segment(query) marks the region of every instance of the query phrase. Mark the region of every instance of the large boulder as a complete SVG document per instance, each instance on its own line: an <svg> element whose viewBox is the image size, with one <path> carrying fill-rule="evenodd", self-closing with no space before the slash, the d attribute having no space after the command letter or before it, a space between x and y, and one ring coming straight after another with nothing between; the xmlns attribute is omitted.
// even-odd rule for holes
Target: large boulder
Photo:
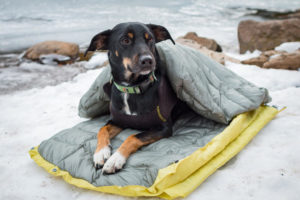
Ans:
<svg viewBox="0 0 300 200"><path fill-rule="evenodd" d="M200 37L194 32L189 32L182 38L192 40L198 43L199 45L204 46L210 50L220 52L222 52L222 49L220 45L213 39L206 38L204 37Z"/></svg>
<svg viewBox="0 0 300 200"><path fill-rule="evenodd" d="M227 61L228 61L236 63L240 63L240 61L234 58L228 56L221 52L219 52L213 51L204 46L200 45L200 44L193 40L187 39L185 39L181 37L176 40L176 42L186 46L188 46L197 50L219 63L224 65L226 60Z"/></svg>
<svg viewBox="0 0 300 200"><path fill-rule="evenodd" d="M281 20L274 20L259 22L251 20L241 21L238 27L238 36L240 47L240 53L244 53L248 50L253 51L256 49L263 51L275 49L274 48L284 42L300 41L300 19L296 18Z"/></svg>
<svg viewBox="0 0 300 200"><path fill-rule="evenodd" d="M71 58L71 60L75 60L78 57L79 53L79 47L77 44L73 43L64 42L60 41L46 41L37 44L31 47L25 52L24 57L31 60L40 60L40 57L46 55L53 54L67 56Z"/></svg>

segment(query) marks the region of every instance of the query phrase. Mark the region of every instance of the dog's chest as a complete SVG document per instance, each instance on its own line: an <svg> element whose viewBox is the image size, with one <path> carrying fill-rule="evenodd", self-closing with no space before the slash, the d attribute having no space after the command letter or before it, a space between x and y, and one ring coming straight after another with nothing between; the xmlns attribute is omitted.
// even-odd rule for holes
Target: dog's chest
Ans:
<svg viewBox="0 0 300 200"><path fill-rule="evenodd" d="M119 107L120 109L119 110L124 114L128 115L132 115L137 116L135 115L140 115L153 111L158 103L158 98L156 94L148 94L143 96L141 95L137 95L125 93L121 93L119 103L120 103Z"/></svg>
<svg viewBox="0 0 300 200"><path fill-rule="evenodd" d="M126 93L122 93L121 95L123 102L122 110L125 114L130 115L137 115L137 112L135 112L131 109L130 109L128 101L129 97L130 94Z"/></svg>
<svg viewBox="0 0 300 200"><path fill-rule="evenodd" d="M112 89L112 92L110 106L111 117L112 121L122 127L127 127L141 130L146 129L160 125L165 122L169 117L173 108L177 101L176 96L167 82L164 77L162 80L158 86L159 87L152 87L153 91L148 91L142 94L135 94L121 93L115 88Z"/></svg>

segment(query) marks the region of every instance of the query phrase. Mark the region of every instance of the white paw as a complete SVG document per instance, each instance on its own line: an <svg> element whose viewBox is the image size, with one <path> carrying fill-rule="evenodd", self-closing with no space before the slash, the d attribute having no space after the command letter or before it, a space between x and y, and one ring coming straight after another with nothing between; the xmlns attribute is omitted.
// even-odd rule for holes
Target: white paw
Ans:
<svg viewBox="0 0 300 200"><path fill-rule="evenodd" d="M93 159L95 168L98 169L102 167L107 159L110 157L111 153L111 148L108 146L107 146L103 148L99 151L95 153L94 152Z"/></svg>
<svg viewBox="0 0 300 200"><path fill-rule="evenodd" d="M117 151L110 157L104 165L102 171L102 173L111 174L116 172L120 170L126 162L126 158L120 153Z"/></svg>

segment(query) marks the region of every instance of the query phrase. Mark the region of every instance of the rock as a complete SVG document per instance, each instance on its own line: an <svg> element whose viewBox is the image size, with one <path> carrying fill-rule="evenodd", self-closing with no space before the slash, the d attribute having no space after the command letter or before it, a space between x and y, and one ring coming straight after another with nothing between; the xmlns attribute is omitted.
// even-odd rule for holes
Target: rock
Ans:
<svg viewBox="0 0 300 200"><path fill-rule="evenodd" d="M194 32L189 32L182 38L191 40L195 41L202 46L204 46L209 49L213 51L222 52L222 49L220 45L213 39L206 38L204 37L200 37Z"/></svg>
<svg viewBox="0 0 300 200"><path fill-rule="evenodd" d="M75 61L79 54L79 47L77 44L65 42L57 41L46 41L37 44L31 47L25 52L24 57L28 59L36 61L39 60L41 55L56 54L70 57L72 59L71 60Z"/></svg>
<svg viewBox="0 0 300 200"><path fill-rule="evenodd" d="M248 59L246 60L241 61L242 64L255 65L260 66L258 67L263 67L264 63L266 63L269 59L271 56L281 53L280 51L271 50L269 51L268 51L261 53L261 55L257 57Z"/></svg>
<svg viewBox="0 0 300 200"><path fill-rule="evenodd" d="M298 70L300 67L300 50L291 53L283 51L279 51L271 50L270 51L262 52L260 56L242 61L243 64L256 65L263 68L286 69L291 70Z"/></svg>
<svg viewBox="0 0 300 200"><path fill-rule="evenodd" d="M205 55L211 58L217 62L224 65L226 60L227 61L228 61L236 63L240 63L240 61L231 57L228 56L223 53L219 52L217 52L210 50L204 46L200 45L200 44L193 40L185 39L181 37L176 40L176 42L181 44L195 49L199 51Z"/></svg>
<svg viewBox="0 0 300 200"><path fill-rule="evenodd" d="M86 53L88 54L85 55L85 51L80 51L79 56L79 61L89 61L92 56L93 56L94 52L90 51Z"/></svg>
<svg viewBox="0 0 300 200"><path fill-rule="evenodd" d="M300 9L299 9L294 12L287 15L289 19L290 18L300 18Z"/></svg>
<svg viewBox="0 0 300 200"><path fill-rule="evenodd" d="M252 65L256 65L260 67L263 67L264 63L268 61L269 59L269 57L264 55L260 55L259 57L251 58L247 60L242 61L241 63L244 64Z"/></svg>
<svg viewBox="0 0 300 200"><path fill-rule="evenodd" d="M257 16L268 19L283 19L296 18L300 18L300 9L295 11L286 11L284 12L272 11L264 9L248 8L246 9L252 11L252 13L245 15Z"/></svg>
<svg viewBox="0 0 300 200"><path fill-rule="evenodd" d="M293 53L284 53L274 57L271 57L268 61L263 64L263 68L270 68L279 69L298 70L300 67L300 51L297 51Z"/></svg>
<svg viewBox="0 0 300 200"><path fill-rule="evenodd" d="M274 55L284 53L284 51L276 50L268 50L270 51L266 51L262 52L262 55L269 57L274 56Z"/></svg>
<svg viewBox="0 0 300 200"><path fill-rule="evenodd" d="M244 53L248 50L253 51L256 49L263 51L274 49L277 46L284 42L300 41L300 19L292 18L293 19L279 20L274 20L259 22L251 20L241 21L238 27L238 36L240 47L240 53Z"/></svg>

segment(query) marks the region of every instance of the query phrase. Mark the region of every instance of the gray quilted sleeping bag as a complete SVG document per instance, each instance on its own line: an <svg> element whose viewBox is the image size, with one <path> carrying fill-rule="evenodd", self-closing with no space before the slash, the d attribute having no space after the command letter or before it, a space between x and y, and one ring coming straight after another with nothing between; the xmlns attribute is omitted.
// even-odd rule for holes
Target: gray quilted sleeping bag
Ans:
<svg viewBox="0 0 300 200"><path fill-rule="evenodd" d="M178 44L174 45L168 41L157 43L157 47L163 66L166 68L167 74L172 86L176 93L178 98L186 102L193 110L199 114L215 121L227 124L232 118L238 114L255 109L263 103L271 102L267 89L258 87L227 69L222 65L214 61L195 50ZM79 115L82 117L93 117L108 113L108 98L102 88L104 84L110 80L111 76L110 71L109 65L98 77L92 86L82 98L79 105Z"/></svg>
<svg viewBox="0 0 300 200"><path fill-rule="evenodd" d="M154 143L144 147L138 151L129 158L123 170L113 175L102 175L100 170L96 171L93 165L93 154L96 147L98 130L106 123L109 118L108 111L108 99L103 91L102 87L106 82L110 80L110 68L106 66L91 87L80 100L79 109L79 115L82 117L95 118L79 124L72 128L62 131L51 138L41 143L38 150L43 158L57 166L61 169L69 172L72 176L86 180L96 186L119 185L119 186L134 185L140 185L148 187L152 185L157 175L159 169L163 168L189 155L199 148L203 146L224 129L234 116L244 112L258 108L262 104L269 102L270 98L266 89L257 87L251 83L238 76L218 63L208 58L197 51L183 46L166 41L157 44L157 48L173 88L179 98L187 103L195 112L187 113L176 122L173 128L174 136L160 140ZM128 136L138 132L135 130L126 129L111 141L114 152Z"/></svg>

